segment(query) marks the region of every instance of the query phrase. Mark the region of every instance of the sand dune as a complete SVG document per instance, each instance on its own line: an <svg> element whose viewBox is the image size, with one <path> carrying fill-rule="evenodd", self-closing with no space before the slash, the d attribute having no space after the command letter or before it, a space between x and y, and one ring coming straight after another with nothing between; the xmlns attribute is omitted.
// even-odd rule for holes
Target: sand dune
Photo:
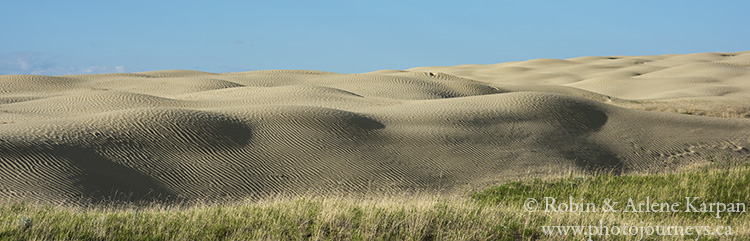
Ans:
<svg viewBox="0 0 750 241"><path fill-rule="evenodd" d="M618 173L663 171L706 162L706 156L750 158L750 100L750 52L649 56L582 57L563 60L545 59L489 65L474 65L388 70L359 74L340 74L317 71L289 70L255 71L223 74L177 70L122 74L60 76L0 75L0 197L57 200L75 198L152 199L186 198L259 197L284 193L329 192L396 192L400 191L457 192L515 178L606 170Z"/></svg>

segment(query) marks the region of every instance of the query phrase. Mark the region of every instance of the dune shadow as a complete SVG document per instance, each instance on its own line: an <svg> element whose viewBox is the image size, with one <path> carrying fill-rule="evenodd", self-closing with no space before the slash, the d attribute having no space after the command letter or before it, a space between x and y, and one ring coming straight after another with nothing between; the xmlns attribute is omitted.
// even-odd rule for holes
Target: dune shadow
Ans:
<svg viewBox="0 0 750 241"><path fill-rule="evenodd" d="M150 202L154 201L167 202L175 200L175 195L163 186L156 180L135 170L117 163L110 159L101 155L95 151L78 147L66 145L57 145L51 147L50 154L69 160L71 164L79 169L82 173L76 177L76 184L83 188L82 198L95 202L107 201L126 202Z"/></svg>
<svg viewBox="0 0 750 241"><path fill-rule="evenodd" d="M573 142L565 145L561 145L555 148L563 157L569 160L572 160L575 165L586 172L604 172L617 175L621 174L624 170L624 166L622 161L619 157L605 146L585 140L581 141Z"/></svg>
<svg viewBox="0 0 750 241"><path fill-rule="evenodd" d="M609 117L605 112L594 106L579 104L576 104L567 106L568 112L564 118L557 119L570 132L574 131L578 135L583 135L594 132L598 132L609 121Z"/></svg>
<svg viewBox="0 0 750 241"><path fill-rule="evenodd" d="M609 117L605 112L594 106L588 105L573 105L568 108L570 108L570 114L563 119L558 119L561 123L563 127L558 129L559 133L554 133L554 137L550 138L550 143L548 147L554 150L564 158L573 161L575 165L583 170L596 172L601 171L614 174L622 174L624 165L616 153L606 146L589 139L589 136L602 130L603 126L608 122Z"/></svg>
<svg viewBox="0 0 750 241"><path fill-rule="evenodd" d="M365 130L376 130L385 128L384 124L378 121L368 117L356 115L351 121L357 126Z"/></svg>

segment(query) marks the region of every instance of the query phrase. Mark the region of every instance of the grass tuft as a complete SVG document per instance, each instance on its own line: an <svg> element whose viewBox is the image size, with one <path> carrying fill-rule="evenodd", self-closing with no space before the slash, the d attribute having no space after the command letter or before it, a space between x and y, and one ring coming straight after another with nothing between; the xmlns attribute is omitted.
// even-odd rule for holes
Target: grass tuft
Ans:
<svg viewBox="0 0 750 241"><path fill-rule="evenodd" d="M566 235L559 236L545 234L541 227L545 225L613 225L629 224L730 226L734 228L732 236L702 236L700 240L746 240L749 236L750 218L747 213L724 213L721 218L702 213L567 213L531 212L524 210L524 201L529 198L553 197L566 201L568 197L589 202L600 202L605 199L626 200L630 198L643 201L647 197L660 202L684 202L684 197L699 197L708 202L750 202L750 168L747 164L717 165L709 168L679 173L651 175L617 175L571 176L567 178L552 180L537 179L507 183L470 194L466 197L412 196L365 198L323 197L305 196L221 204L197 204L170 207L161 205L121 207L113 206L75 207L10 201L0 202L0 240L333 240L585 240L584 236ZM644 240L681 240L698 236L672 237L646 236ZM632 240L632 236L597 237L593 240Z"/></svg>

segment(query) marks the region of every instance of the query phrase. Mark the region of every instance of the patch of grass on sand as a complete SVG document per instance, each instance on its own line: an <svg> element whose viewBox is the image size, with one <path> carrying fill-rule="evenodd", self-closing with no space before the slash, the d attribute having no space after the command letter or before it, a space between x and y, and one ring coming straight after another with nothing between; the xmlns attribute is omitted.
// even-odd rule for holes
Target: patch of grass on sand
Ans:
<svg viewBox="0 0 750 241"><path fill-rule="evenodd" d="M750 203L750 168L747 164L717 165L708 168L671 174L618 176L605 174L583 177L572 176L565 179L516 181L473 193L467 197L447 198L429 195L393 197L351 198L337 197L295 197L222 204L198 204L174 206L153 205L147 206L100 206L88 208L6 201L0 205L0 240L288 240L575 240L586 240L588 236L570 231L567 235L553 229L554 234L546 234L544 226L568 225L619 226L709 226L712 233L717 226L730 226L732 236L723 236L700 234L668 236L644 235L642 240L679 240L700 238L700 240L747 240L750 235L750 214L723 212L717 214L716 210L705 213L685 212L686 197L699 197L692 205L703 203ZM647 198L653 203L679 203L679 212L622 212L630 198L636 203L646 202ZM545 212L545 198L556 198L556 205L570 202L595 204L597 212L562 212L560 205L557 212ZM641 231L636 235L591 236L592 240L639 240ZM608 200L620 202L616 207L620 212L604 212L601 204ZM526 210L525 203L530 197L538 201L538 210L531 212Z"/></svg>

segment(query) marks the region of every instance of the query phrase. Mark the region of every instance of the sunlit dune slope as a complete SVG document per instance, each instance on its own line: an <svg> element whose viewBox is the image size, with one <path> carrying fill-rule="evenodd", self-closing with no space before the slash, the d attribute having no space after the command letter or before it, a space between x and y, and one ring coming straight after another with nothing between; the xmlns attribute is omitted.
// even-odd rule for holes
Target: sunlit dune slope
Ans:
<svg viewBox="0 0 750 241"><path fill-rule="evenodd" d="M575 172L607 171L617 173L664 171L707 162L707 157L750 157L750 114L750 52L651 56L583 57L563 60L545 59L500 64L416 68L404 71L387 70L361 74L340 74L317 71L287 70L257 71L224 74L177 70L122 74L62 76L0 75L0 197L52 200L74 198L149 199L249 197L315 192L330 193L367 193L408 191L457 192L497 182L535 176L552 176Z"/></svg>

